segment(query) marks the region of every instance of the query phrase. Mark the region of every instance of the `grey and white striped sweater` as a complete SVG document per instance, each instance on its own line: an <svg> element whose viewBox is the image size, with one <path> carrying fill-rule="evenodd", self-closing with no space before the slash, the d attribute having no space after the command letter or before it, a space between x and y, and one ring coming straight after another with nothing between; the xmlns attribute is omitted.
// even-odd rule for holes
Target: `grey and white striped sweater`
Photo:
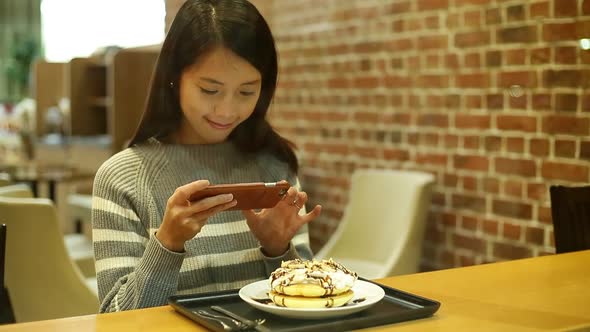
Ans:
<svg viewBox="0 0 590 332"><path fill-rule="evenodd" d="M281 261L300 257L309 259L312 255L309 245L307 226L303 227L291 242L290 249L283 256L271 258L263 255L257 239L251 234L241 211L224 211L210 218L199 234L185 244L185 253L172 252L163 247L153 235L161 223L168 199L177 187L199 179L208 179L213 184L247 182L272 182L285 179L298 185L297 179L289 170L287 164L268 154L253 155L241 152L230 142L211 145L180 145L164 144L152 139L143 145L126 149L107 160L100 168L95 176L92 209L93 238L101 313L164 305L170 295L205 292L238 288L251 282L265 278L280 265Z"/></svg>

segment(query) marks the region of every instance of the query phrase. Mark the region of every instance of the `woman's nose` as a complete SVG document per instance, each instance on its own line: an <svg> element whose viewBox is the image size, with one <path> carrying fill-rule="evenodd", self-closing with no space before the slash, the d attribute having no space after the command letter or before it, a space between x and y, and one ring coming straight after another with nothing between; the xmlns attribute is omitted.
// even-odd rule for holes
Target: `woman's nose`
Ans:
<svg viewBox="0 0 590 332"><path fill-rule="evenodd" d="M221 101L214 106L214 113L220 116L227 117L231 116L233 114L234 108L233 101L229 98L223 98Z"/></svg>

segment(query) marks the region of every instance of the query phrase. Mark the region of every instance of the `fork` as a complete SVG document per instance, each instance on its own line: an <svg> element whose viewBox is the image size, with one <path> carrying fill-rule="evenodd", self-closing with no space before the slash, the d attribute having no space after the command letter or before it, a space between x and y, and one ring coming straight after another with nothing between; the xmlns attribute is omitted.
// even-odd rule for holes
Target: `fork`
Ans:
<svg viewBox="0 0 590 332"><path fill-rule="evenodd" d="M240 322L230 317L222 315L218 315L204 310L197 310L196 313L202 316L207 318L212 319L219 323L225 331L243 331L249 327Z"/></svg>
<svg viewBox="0 0 590 332"><path fill-rule="evenodd" d="M259 319L251 320L243 317L233 312L223 308L219 306L214 305L209 308L215 311L219 312L223 314L227 317L229 317L234 321L239 323L243 328L243 330L250 330L252 329L258 331L262 331L266 332L271 330L261 325L266 322L266 319Z"/></svg>

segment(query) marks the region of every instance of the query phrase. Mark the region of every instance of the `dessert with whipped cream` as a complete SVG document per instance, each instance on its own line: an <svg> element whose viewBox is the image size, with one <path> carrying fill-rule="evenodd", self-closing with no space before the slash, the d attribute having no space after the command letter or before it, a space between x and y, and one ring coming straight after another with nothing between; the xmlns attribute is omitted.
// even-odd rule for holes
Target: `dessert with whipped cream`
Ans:
<svg viewBox="0 0 590 332"><path fill-rule="evenodd" d="M355 295L351 289L358 277L357 274L331 259L327 260L314 261L296 259L282 262L281 267L275 270L269 278L271 289L269 296L274 303L279 306L298 308L311 308L334 307L340 306L346 303Z"/></svg>

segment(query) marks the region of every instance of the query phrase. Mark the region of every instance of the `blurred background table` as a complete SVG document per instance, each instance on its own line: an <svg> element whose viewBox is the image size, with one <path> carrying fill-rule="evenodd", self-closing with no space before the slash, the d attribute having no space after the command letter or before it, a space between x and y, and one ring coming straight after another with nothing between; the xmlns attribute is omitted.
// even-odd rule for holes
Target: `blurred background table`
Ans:
<svg viewBox="0 0 590 332"><path fill-rule="evenodd" d="M94 177L94 172L82 169L66 164L48 164L26 163L19 163L21 164L3 165L0 164L0 171L8 174L12 182L24 182L29 184L36 198L40 196L39 189L39 183L47 183L48 187L48 197L57 204L57 184L79 181L91 181Z"/></svg>

